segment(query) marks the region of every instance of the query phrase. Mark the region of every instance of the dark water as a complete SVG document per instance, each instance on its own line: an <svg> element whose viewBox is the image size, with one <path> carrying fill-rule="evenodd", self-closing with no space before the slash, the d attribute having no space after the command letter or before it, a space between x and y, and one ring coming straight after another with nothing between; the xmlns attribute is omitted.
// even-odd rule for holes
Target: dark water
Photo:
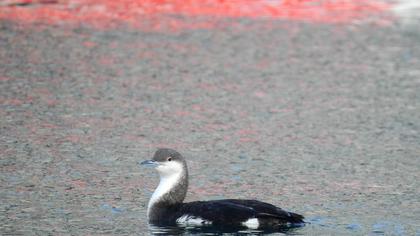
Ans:
<svg viewBox="0 0 420 236"><path fill-rule="evenodd" d="M217 235L224 234L247 235L268 235L272 234L283 235L325 235L329 234L350 235L364 235L368 234L373 235L410 235L407 228L403 223L388 221L379 221L371 225L366 225L353 221L353 223L345 224L340 223L332 219L317 217L311 219L307 219L304 225L290 227L286 226L275 229L255 229L228 227L215 227L205 226L201 227L193 226L157 226L149 225L148 229L148 233L155 235ZM415 235L420 234L417 231Z"/></svg>
<svg viewBox="0 0 420 236"><path fill-rule="evenodd" d="M224 234L247 235L253 235L272 234L276 233L276 234L299 235L299 232L296 227L285 227L277 229L256 230L252 229L232 227L233 228L225 227L209 227L211 226L199 227L167 227L149 226L149 233L156 235L217 235Z"/></svg>
<svg viewBox="0 0 420 236"><path fill-rule="evenodd" d="M304 226L285 230L278 234L303 235L420 235L420 52L418 27L405 28L397 23L387 26L372 24L331 25L277 21L240 20L222 29L200 29L177 33L144 32L122 27L114 30L97 30L84 27L44 26L23 27L6 21L0 22L0 92L1 96L0 177L0 235L80 235L219 234L215 228L154 228L147 225L146 212L147 202L158 182L157 173L138 168L137 161L150 159L157 147L170 147L178 150L187 158L191 177L187 201L232 198L258 199L304 215L309 223ZM260 234L265 232L242 230L244 234Z"/></svg>
<svg viewBox="0 0 420 236"><path fill-rule="evenodd" d="M324 235L328 234L351 235L364 235L368 234L373 235L410 235L403 223L388 221L381 221L377 222L372 225L365 225L362 223L357 223L355 222L347 224L342 224L332 219L319 217L315 217L307 220L306 224L297 226L286 226L275 229L259 229L259 230L244 228L215 227L205 226L201 227L187 226L157 226L149 225L148 233L155 235L217 235L224 234L247 235L269 235L273 234L282 235ZM417 231L415 235L419 235Z"/></svg>

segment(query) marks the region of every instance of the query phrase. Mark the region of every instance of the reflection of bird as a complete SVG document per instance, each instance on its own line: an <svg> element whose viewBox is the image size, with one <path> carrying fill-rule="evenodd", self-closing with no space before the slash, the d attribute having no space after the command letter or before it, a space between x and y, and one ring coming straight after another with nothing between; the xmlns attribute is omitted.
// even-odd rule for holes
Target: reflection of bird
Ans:
<svg viewBox="0 0 420 236"><path fill-rule="evenodd" d="M149 202L147 211L149 222L155 225L195 225L232 226L245 226L252 229L260 229L264 228L299 224L303 224L303 216L295 213L289 212L270 204L254 200L227 199L210 201L200 201L185 203L183 201L186 195L188 186L188 173L186 161L182 155L176 151L171 149L158 149L152 160L143 161L139 164L155 167L160 176L160 182Z"/></svg>

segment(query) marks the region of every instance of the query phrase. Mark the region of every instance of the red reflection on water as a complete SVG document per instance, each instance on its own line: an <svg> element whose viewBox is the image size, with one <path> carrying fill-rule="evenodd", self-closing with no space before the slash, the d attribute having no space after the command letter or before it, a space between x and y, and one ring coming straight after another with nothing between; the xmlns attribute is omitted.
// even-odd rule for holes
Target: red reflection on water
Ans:
<svg viewBox="0 0 420 236"><path fill-rule="evenodd" d="M29 23L38 22L55 24L66 23L76 24L85 23L100 27L111 27L122 22L132 26L145 26L144 19L153 23L148 22L147 27L151 29L158 29L163 25L174 29L197 28L208 28L213 26L210 21L186 22L173 15L194 16L264 18L264 17L297 20L326 23L347 23L356 20L362 20L389 10L391 5L378 0L249 0L5 0L0 6L0 19L6 19Z"/></svg>

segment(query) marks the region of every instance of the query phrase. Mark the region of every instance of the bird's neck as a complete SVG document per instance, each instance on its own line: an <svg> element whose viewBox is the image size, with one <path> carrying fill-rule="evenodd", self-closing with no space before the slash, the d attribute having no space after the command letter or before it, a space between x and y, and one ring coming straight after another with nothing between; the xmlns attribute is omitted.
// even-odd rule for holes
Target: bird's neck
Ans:
<svg viewBox="0 0 420 236"><path fill-rule="evenodd" d="M154 192L149 202L148 207L148 216L151 217L152 212L158 208L166 208L171 207L178 204L181 204L185 198L187 192L188 186L188 173L185 167L182 172L159 177L161 178L158 186Z"/></svg>

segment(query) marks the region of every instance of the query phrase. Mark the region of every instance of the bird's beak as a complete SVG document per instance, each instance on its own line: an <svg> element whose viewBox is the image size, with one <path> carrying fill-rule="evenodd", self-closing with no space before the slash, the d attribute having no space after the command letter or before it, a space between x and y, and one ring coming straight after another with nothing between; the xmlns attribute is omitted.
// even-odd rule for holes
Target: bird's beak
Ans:
<svg viewBox="0 0 420 236"><path fill-rule="evenodd" d="M159 163L155 161L151 160L147 160L145 161L139 162L140 165L148 167L155 167L159 165Z"/></svg>

